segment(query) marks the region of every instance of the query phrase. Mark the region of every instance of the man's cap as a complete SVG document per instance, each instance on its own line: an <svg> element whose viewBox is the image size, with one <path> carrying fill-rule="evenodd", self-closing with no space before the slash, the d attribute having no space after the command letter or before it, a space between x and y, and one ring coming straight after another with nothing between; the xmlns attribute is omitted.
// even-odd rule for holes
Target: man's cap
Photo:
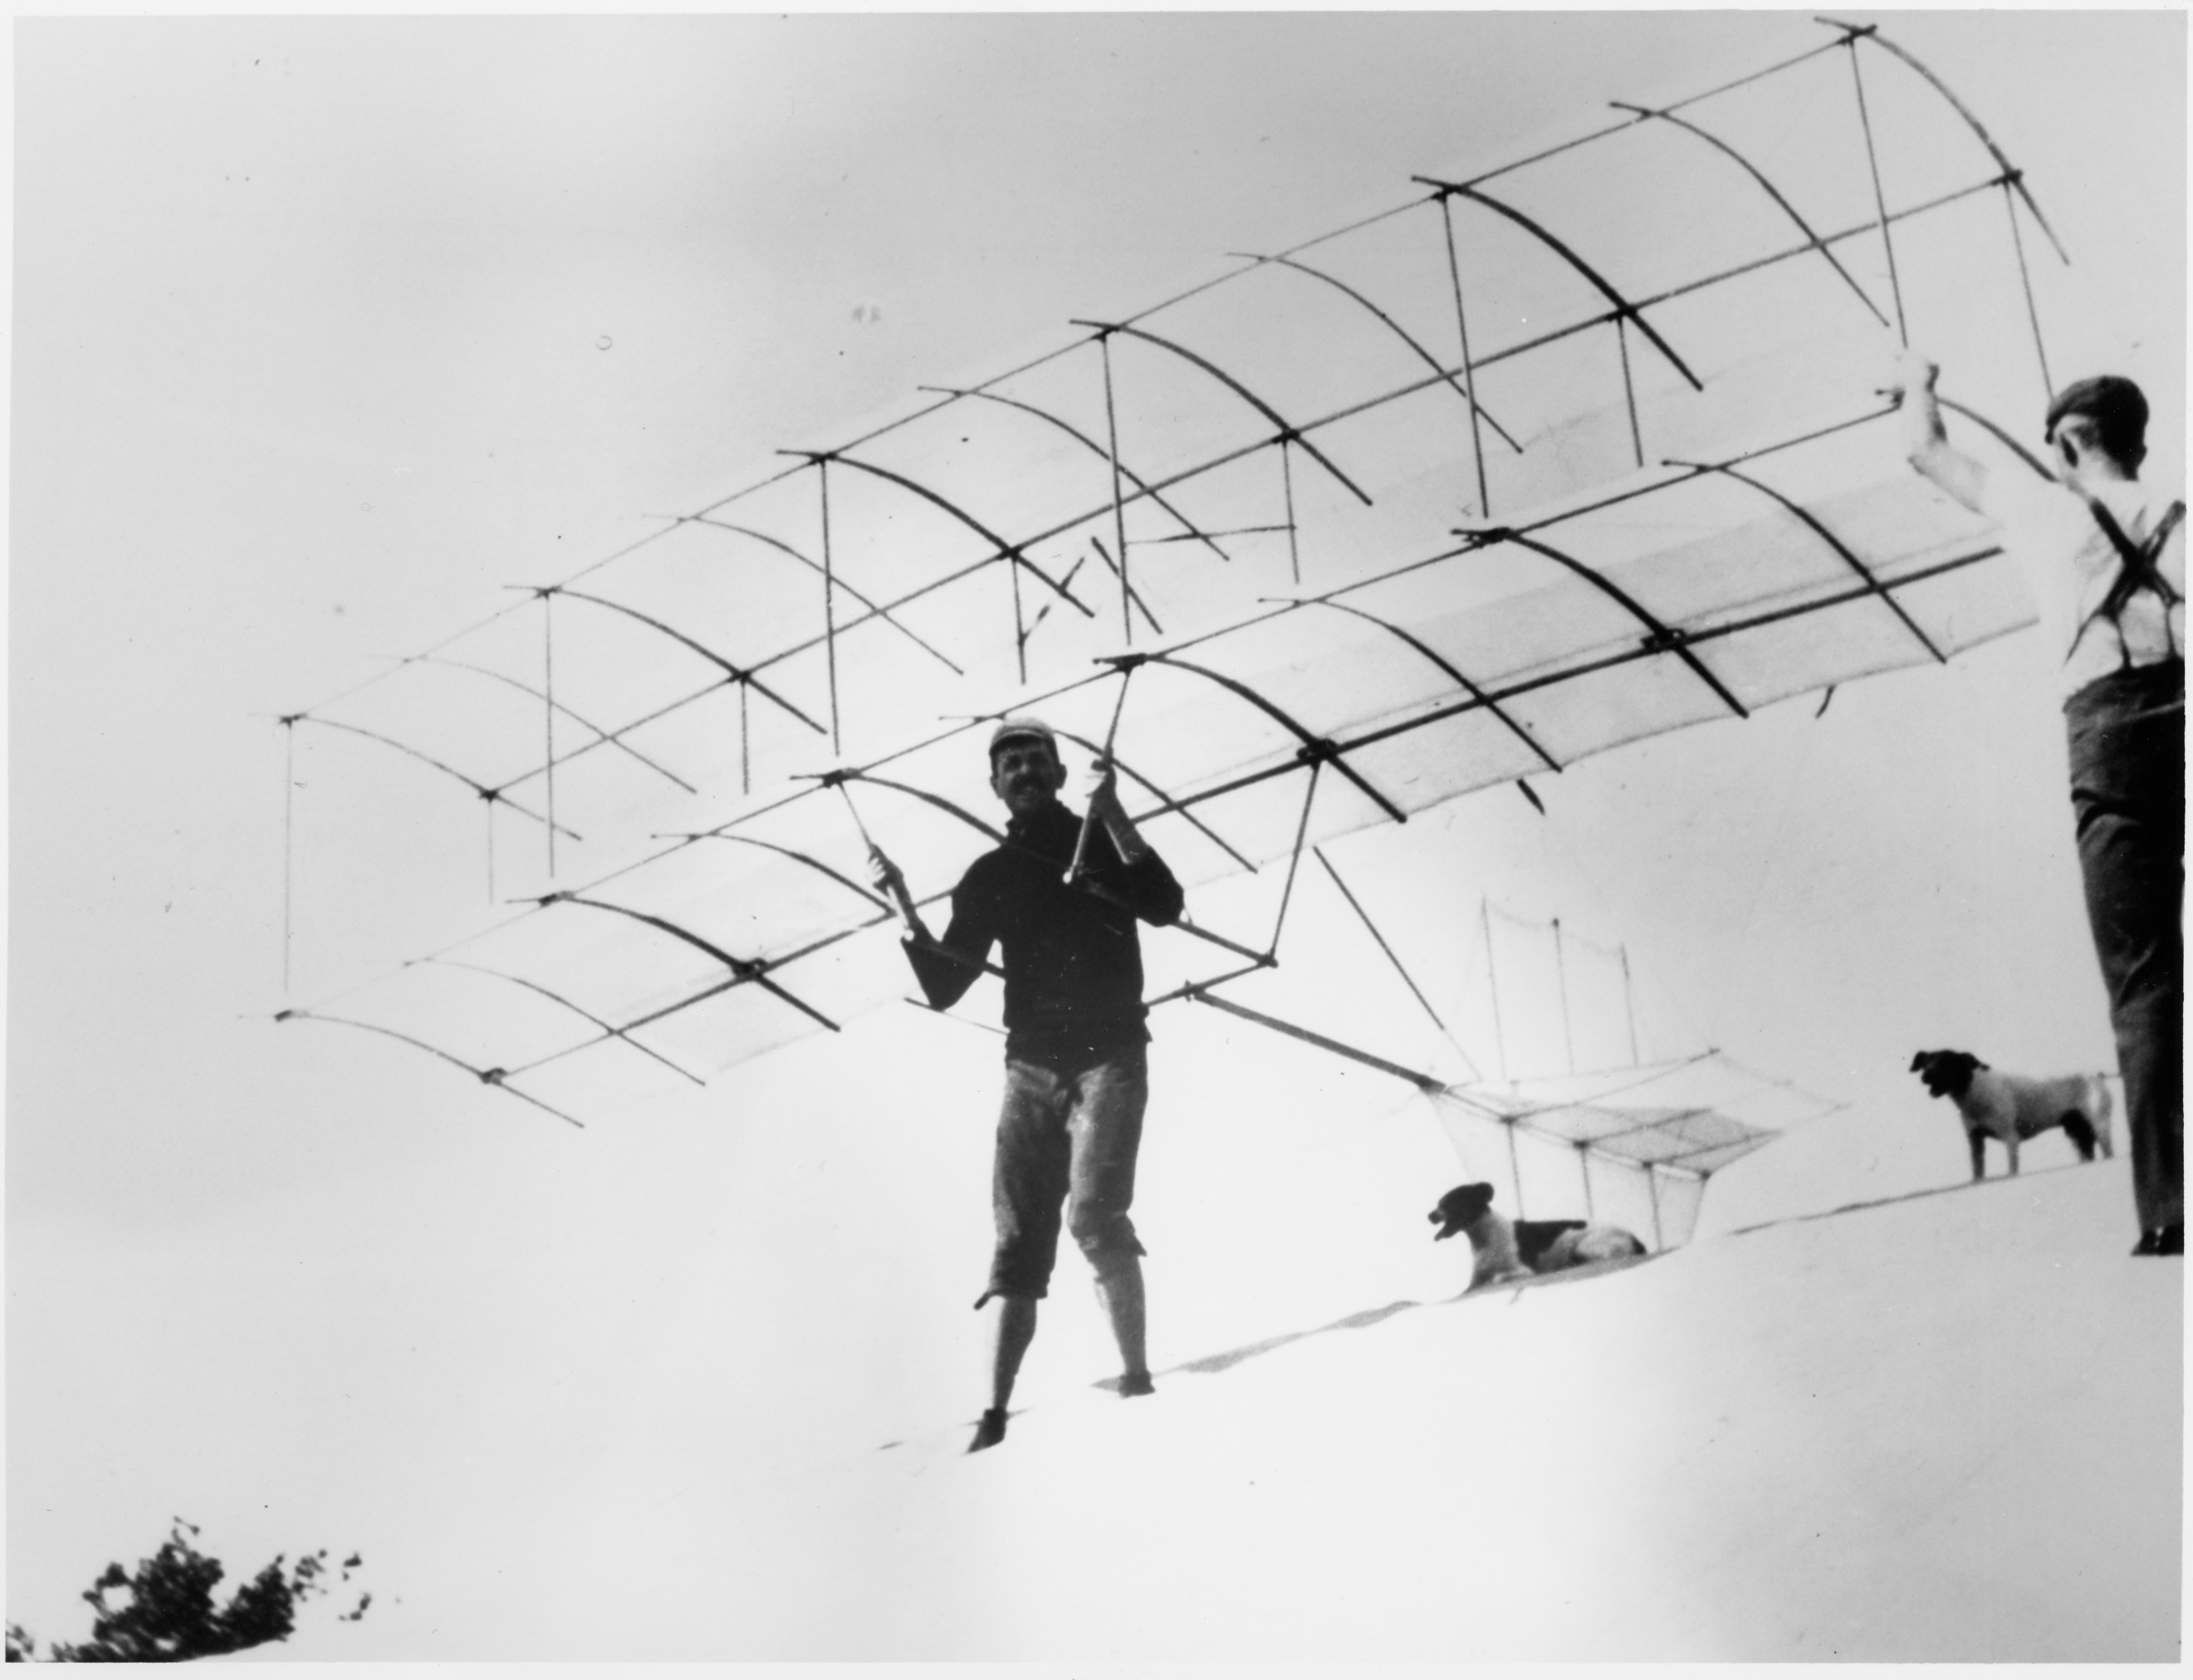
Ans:
<svg viewBox="0 0 2193 1680"><path fill-rule="evenodd" d="M997 725L990 738L989 751L993 758L1000 747L1011 741L1029 739L1040 740L1048 746L1054 758L1058 757L1058 746L1055 731L1039 720L1024 716L1006 718Z"/></svg>
<svg viewBox="0 0 2193 1680"><path fill-rule="evenodd" d="M1493 1200L1493 1188L1489 1183L1480 1182L1456 1187L1443 1195L1434 1210L1427 1216L1429 1220L1443 1227L1434 1233L1434 1240L1444 1240L1466 1229L1483 1215Z"/></svg>
<svg viewBox="0 0 2193 1680"><path fill-rule="evenodd" d="M2149 404L2138 385L2129 379L2116 375L2105 375L2077 381L2058 394L2048 408L2043 435L2053 439L2058 426L2069 417L2091 417L2105 439L2142 438L2149 418Z"/></svg>

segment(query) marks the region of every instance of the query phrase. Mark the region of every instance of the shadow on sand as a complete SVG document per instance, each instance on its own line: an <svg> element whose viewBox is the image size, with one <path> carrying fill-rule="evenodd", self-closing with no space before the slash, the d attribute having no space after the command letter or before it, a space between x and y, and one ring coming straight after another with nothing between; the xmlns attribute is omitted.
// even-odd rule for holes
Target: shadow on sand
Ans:
<svg viewBox="0 0 2193 1680"><path fill-rule="evenodd" d="M1543 1276L1463 1292L1457 1295L1426 1302L1405 1299L1348 1314L1331 1322L1303 1330L1284 1333L1233 1349L1194 1358L1154 1373L1159 1376L1184 1373L1210 1374L1226 1371L1249 1360L1311 1337L1368 1327L1411 1310L1457 1304L1468 1301L1503 1296L1512 1299L1526 1290L1576 1282L1645 1264L1653 1257L1649 1255L1606 1261ZM1116 1390L1120 1379L1115 1375L1091 1385L1100 1390Z"/></svg>

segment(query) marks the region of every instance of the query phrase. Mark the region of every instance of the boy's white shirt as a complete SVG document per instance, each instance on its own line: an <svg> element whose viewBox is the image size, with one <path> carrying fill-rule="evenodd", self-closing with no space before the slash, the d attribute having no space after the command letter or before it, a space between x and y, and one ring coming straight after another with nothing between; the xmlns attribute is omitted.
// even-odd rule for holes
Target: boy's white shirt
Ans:
<svg viewBox="0 0 2193 1680"><path fill-rule="evenodd" d="M2081 636L2079 628L2104 600L2120 571L2120 555L2081 496L2062 484L2017 467L1990 467L1980 485L1982 511L2002 528L2005 549L2023 572L2036 598L2049 662L2058 668L2059 690L2065 697L2122 668L2127 654L2135 667L2182 656L2184 647L2184 528L2182 520L2166 544L2157 570L2182 599L2169 610L2152 590L2135 591L2114 627L2106 618L2095 621ZM2141 546L2177 497L2135 480L2111 480L2093 491L2135 547Z"/></svg>

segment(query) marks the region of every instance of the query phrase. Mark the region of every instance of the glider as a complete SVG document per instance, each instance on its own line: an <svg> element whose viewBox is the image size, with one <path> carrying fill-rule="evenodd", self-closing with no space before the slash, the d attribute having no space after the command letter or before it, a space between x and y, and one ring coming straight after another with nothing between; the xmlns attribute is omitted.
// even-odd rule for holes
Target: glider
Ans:
<svg viewBox="0 0 2193 1680"><path fill-rule="evenodd" d="M2025 177L1937 75L1869 25L1791 22L1817 32L1757 71L1670 102L1622 105L1509 157L1416 175L1384 207L1126 315L1077 320L1056 349L981 381L936 387L827 446L788 448L768 471L568 577L524 585L509 605L283 725L346 776L375 753L411 765L425 821L462 801L530 819L501 859L496 899L442 926L437 943L338 994L346 1019L416 1043L558 1113L591 1111L851 1021L906 992L890 915L864 883L869 829L933 903L995 834L980 743L997 716L1035 708L1072 742L1114 744L1128 807L1189 888L1247 872L1270 880L1268 921L1207 926L1191 904L1151 1001L1228 1008L1420 1081L1432 1076L1251 1009L1230 989L1274 964L1306 851L1481 788L1543 781L1589 755L1906 666L1941 662L2032 620L1993 530L1910 473L1881 380L1897 339L1920 338L1972 385L1947 393L1972 449L2017 462L2016 422L2047 394L2040 247L2055 245ZM1649 1090L1511 1093L1433 1084L1456 1138L1552 1140L1577 1160L1654 1161L1648 1184L1710 1171L1765 1135L1665 1069ZM1681 1208L1653 1202L1658 1229L1688 1228Z"/></svg>

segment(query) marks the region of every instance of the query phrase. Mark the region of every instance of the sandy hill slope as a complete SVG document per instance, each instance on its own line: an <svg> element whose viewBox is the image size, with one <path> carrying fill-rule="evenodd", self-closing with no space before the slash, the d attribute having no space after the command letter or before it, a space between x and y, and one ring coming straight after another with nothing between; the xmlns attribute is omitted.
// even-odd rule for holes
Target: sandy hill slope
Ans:
<svg viewBox="0 0 2193 1680"><path fill-rule="evenodd" d="M679 1655L908 1660L2175 1660L2179 1644L2182 1265L2127 1256L2128 1189L2122 1161L2031 1173L1726 1234L1623 1270L1441 1302L1366 1304L1360 1315L1176 1365L1151 1400L1125 1402L1098 1388L1042 1396L1016 1419L1004 1448L970 1459L959 1424L853 1455L781 1488L727 1551L629 1559L672 1597L707 1602L711 1631Z"/></svg>

